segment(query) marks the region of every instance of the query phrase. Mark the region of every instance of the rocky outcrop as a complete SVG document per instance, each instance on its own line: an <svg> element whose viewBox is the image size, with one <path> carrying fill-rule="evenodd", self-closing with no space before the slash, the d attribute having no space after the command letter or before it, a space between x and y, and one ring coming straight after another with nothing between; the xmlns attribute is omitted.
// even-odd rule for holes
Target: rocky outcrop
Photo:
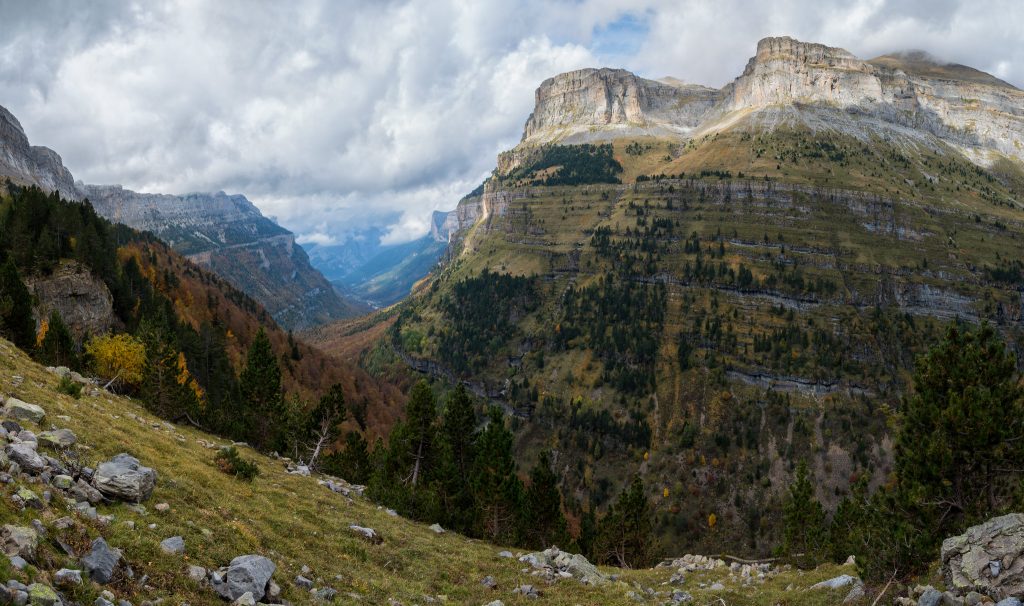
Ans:
<svg viewBox="0 0 1024 606"><path fill-rule="evenodd" d="M113 327L116 320L113 309L113 299L108 287L85 267L76 262L69 261L63 263L49 276L29 276L25 283L38 302L34 310L37 323L49 317L52 312L58 312L75 337L79 338L90 334L94 335L106 333Z"/></svg>
<svg viewBox="0 0 1024 606"><path fill-rule="evenodd" d="M592 127L610 129L620 136L650 134L657 135L685 133L697 125L704 114L717 100L720 92L707 87L684 84L674 80L662 82L641 78L625 70L601 68L577 70L546 79L536 91L536 107L525 125L523 143L536 144L558 140L587 141Z"/></svg>
<svg viewBox="0 0 1024 606"><path fill-rule="evenodd" d="M1024 522L1024 514L1014 513L991 519L982 524L969 528L964 534L944 539L941 550L942 571L948 586L959 593L976 591L997 599L1024 596Z"/></svg>
<svg viewBox="0 0 1024 606"><path fill-rule="evenodd" d="M9 178L12 182L22 185L35 185L48 191L57 191L65 198L76 199L80 197L71 174L64 166L59 155L49 148L30 145L27 137L19 121L6 109L0 106L0 179Z"/></svg>

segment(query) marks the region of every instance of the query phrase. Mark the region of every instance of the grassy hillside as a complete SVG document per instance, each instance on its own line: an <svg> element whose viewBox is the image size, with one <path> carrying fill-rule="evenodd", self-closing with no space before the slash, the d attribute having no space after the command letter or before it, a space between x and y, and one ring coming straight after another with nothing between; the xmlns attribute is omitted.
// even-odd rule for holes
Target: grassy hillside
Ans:
<svg viewBox="0 0 1024 606"><path fill-rule="evenodd" d="M214 465L215 446L223 441L190 428L162 423L135 402L102 392L87 393L78 401L56 391L57 377L33 362L7 342L0 340L0 392L43 406L48 414L44 424L70 428L78 437L77 456L90 466L117 453L128 452L159 473L155 492L142 510L123 504L101 505L98 514L114 516L108 525L77 517L75 526L62 532L51 527L55 517L72 515L58 499L41 511L0 508L0 523L26 525L36 517L50 528L51 535L80 550L95 536L103 536L114 547L122 549L137 578L148 575L146 587L118 576L109 588L119 597L138 602L162 597L192 604L223 604L210 590L187 578L187 565L215 568L244 553L256 553L271 558L278 567L274 577L283 589L282 597L298 604L313 602L311 596L290 582L306 564L317 587L329 586L339 591L338 603L387 604L393 599L405 604L424 603L483 604L499 598L507 605L535 602L511 593L520 584L534 584L542 593L542 602L554 605L664 603L668 594L646 595L678 589L693 594L696 603L763 604L809 605L838 602L848 589L807 591L813 583L845 573L854 574L852 567L827 566L808 572L784 570L763 583L744 584L724 570L688 573L682 585L666 586L674 568L633 571L603 570L619 579L596 587L585 587L573 579L563 579L550 585L523 571L528 565L498 556L502 548L447 533L439 535L427 528L393 516L360 497L348 499L317 484L317 479L286 474L284 461L267 458L240 447L244 456L255 461L261 472L252 485L225 475ZM44 542L35 566L20 574L4 568L5 577L48 583L57 567L79 567L54 543ZM186 545L185 556L166 555L157 547L161 539L180 534ZM373 528L384 538L380 545L370 544L348 530L351 523ZM101 588L87 583L67 596L83 603L92 603ZM3 486L4 501L23 484L41 494L43 487L20 480ZM489 574L498 584L494 591L480 583ZM170 509L162 513L153 506L166 502ZM723 582L723 589L710 589L714 582Z"/></svg>
<svg viewBox="0 0 1024 606"><path fill-rule="evenodd" d="M330 343L360 340L366 361L402 366L411 359L440 376L456 376L512 408L521 467L531 464L541 449L556 449L564 456L562 492L573 516L590 507L603 508L634 473L643 474L657 511L658 532L668 543L715 551L725 545L764 554L777 544L781 495L800 459L809 462L820 500L834 507L857 478L867 476L874 488L890 480L892 445L888 433L914 361L952 322L992 322L1016 352L1024 352L1022 313L1024 222L1018 165L1003 161L984 170L949 148L919 140L857 139L836 130L780 127L767 132L741 128L681 144L655 139L626 139L613 144L623 184L538 185L547 174L517 174L488 183L489 217L464 234L462 253L421 292L401 306L397 318L375 345L355 328ZM526 278L514 288L506 275ZM383 324L365 325L379 335Z"/></svg>

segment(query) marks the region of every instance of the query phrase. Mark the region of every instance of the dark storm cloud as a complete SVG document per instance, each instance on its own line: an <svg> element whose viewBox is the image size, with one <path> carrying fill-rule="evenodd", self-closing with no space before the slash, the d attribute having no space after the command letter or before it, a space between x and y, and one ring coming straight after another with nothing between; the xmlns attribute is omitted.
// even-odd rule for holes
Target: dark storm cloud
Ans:
<svg viewBox="0 0 1024 606"><path fill-rule="evenodd" d="M253 2L173 0L166 2L0 2L0 103L19 116L32 141L55 148L78 178L95 183L121 183L139 190L174 192L223 189L247 194L266 212L311 241L330 242L359 226L389 224L391 241L423 234L431 209L449 208L487 174L500 150L515 144L532 106L535 86L560 71L601 64L626 67L652 77L670 75L719 87L739 73L760 37L785 34L844 47L865 58L898 49L919 48L946 59L978 67L1014 83L1024 82L1024 57L1019 34L1024 24L1015 3L938 1L780 2L625 0L478 2L443 0Z"/></svg>

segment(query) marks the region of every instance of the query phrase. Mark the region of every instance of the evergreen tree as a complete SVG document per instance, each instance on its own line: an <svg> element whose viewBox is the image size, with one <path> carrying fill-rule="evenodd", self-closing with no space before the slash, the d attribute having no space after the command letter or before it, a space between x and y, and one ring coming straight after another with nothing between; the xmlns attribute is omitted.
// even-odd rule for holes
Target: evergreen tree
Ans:
<svg viewBox="0 0 1024 606"><path fill-rule="evenodd" d="M281 372L269 339L261 327L254 338L247 355L246 364L239 378L242 398L240 415L243 419L244 432L255 448L262 450L272 450L281 447L282 434L281 430L285 415L284 400L281 385Z"/></svg>
<svg viewBox="0 0 1024 606"><path fill-rule="evenodd" d="M169 334L155 322L147 321L140 329L146 353L146 361L140 386L140 396L147 408L159 416L169 419L178 420L186 417L195 420L200 413L200 403L196 393L182 377L182 370L179 366L181 356L171 343Z"/></svg>
<svg viewBox="0 0 1024 606"><path fill-rule="evenodd" d="M652 533L652 522L650 509L641 478L636 477L628 488L623 490L616 502L599 522L594 549L595 558L600 562L625 568L637 568L649 566L655 554Z"/></svg>
<svg viewBox="0 0 1024 606"><path fill-rule="evenodd" d="M592 561L596 561L595 549L598 529L598 524L594 508L591 504L581 515L579 536L576 538L577 551Z"/></svg>
<svg viewBox="0 0 1024 606"><path fill-rule="evenodd" d="M476 525L478 534L493 542L514 543L518 541L518 525L523 495L522 483L516 474L516 467L512 452L513 436L505 426L501 410L493 406L490 411L488 424L477 439L474 462L470 477L470 484L478 504Z"/></svg>
<svg viewBox="0 0 1024 606"><path fill-rule="evenodd" d="M434 445L434 425L437 415L436 402L429 385L425 380L421 380L412 388L406 410L406 421L410 436L410 446L412 450L413 464L410 479L411 486L416 487L424 474L428 471L429 463Z"/></svg>
<svg viewBox="0 0 1024 606"><path fill-rule="evenodd" d="M527 545L534 548L541 549L556 545L567 546L569 538L566 521L561 506L561 495L558 488L558 478L551 466L550 453L546 451L541 453L537 463L530 472L530 484L525 493L523 529Z"/></svg>
<svg viewBox="0 0 1024 606"><path fill-rule="evenodd" d="M991 516L1009 506L1021 480L1020 462L1024 455L1024 388L1017 375L1015 359L993 329L986 324L973 334L951 326L942 343L919 360L913 377L914 391L904 402L902 419L896 441L896 470L906 501L922 505L922 525L935 531L935 537L944 537Z"/></svg>
<svg viewBox="0 0 1024 606"><path fill-rule="evenodd" d="M440 458L440 468L436 474L440 482L446 525L455 530L467 534L472 532L476 504L469 483L469 474L472 467L476 437L476 418L472 402L464 387L461 384L448 394L440 430L440 440L443 454Z"/></svg>
<svg viewBox="0 0 1024 606"><path fill-rule="evenodd" d="M817 564L822 555L825 541L825 518L822 506L815 498L813 487L806 462L801 461L798 465L794 482L789 488L789 492L783 506L783 542L781 548L782 553L794 559L795 562L804 567L812 567Z"/></svg>
<svg viewBox="0 0 1024 606"><path fill-rule="evenodd" d="M326 472L340 477L353 484L365 484L369 481L372 470L370 457L367 448L367 444L362 435L355 431L350 431L345 434L344 448L325 457L323 467Z"/></svg>
<svg viewBox="0 0 1024 606"><path fill-rule="evenodd" d="M40 329L43 339L38 343L37 356L42 363L52 366L65 366L74 369L80 367L74 339L58 312L54 310Z"/></svg>
<svg viewBox="0 0 1024 606"><path fill-rule="evenodd" d="M8 259L0 268L0 334L12 341L16 346L24 350L30 350L35 342L35 323L32 313L32 297L22 280L12 257Z"/></svg>

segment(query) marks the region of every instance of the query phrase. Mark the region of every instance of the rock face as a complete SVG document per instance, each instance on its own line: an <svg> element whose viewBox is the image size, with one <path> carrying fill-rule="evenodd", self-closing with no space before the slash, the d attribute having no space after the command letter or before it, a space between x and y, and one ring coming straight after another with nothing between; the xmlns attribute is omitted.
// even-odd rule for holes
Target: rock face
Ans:
<svg viewBox="0 0 1024 606"><path fill-rule="evenodd" d="M1024 595L1024 514L1014 513L990 519L985 523L969 528L964 534L944 539L941 550L942 571L948 586L961 593L973 590L997 599Z"/></svg>
<svg viewBox="0 0 1024 606"><path fill-rule="evenodd" d="M49 148L30 145L27 137L20 123L7 109L0 107L0 177L10 177L14 183L25 185L36 185L48 191L58 191L65 198L76 199L80 197L71 174L63 165L60 156Z"/></svg>
<svg viewBox="0 0 1024 606"><path fill-rule="evenodd" d="M642 135L696 136L730 128L743 118L765 112L760 122L802 121L817 127L839 128L863 137L880 131L905 135L908 129L958 147L983 164L993 152L1024 161L1024 92L987 74L961 65L944 64L919 53L887 55L867 62L842 49L798 41L786 36L762 39L741 75L720 90L666 80L659 82L643 79L623 70L588 69L569 72L544 81L537 90L535 108L525 126L520 146L499 158L499 175L517 167L531 147L550 142L579 143Z"/></svg>
<svg viewBox="0 0 1024 606"><path fill-rule="evenodd" d="M620 136L650 134L656 135L686 133L698 124L701 118L717 100L720 91L702 86L681 84L677 81L661 82L641 78L625 70L601 68L577 70L546 79L536 91L536 107L525 125L523 141L534 144L570 138L573 142L587 142L590 127L605 127Z"/></svg>
<svg viewBox="0 0 1024 606"><path fill-rule="evenodd" d="M112 296L105 284L90 273L87 268L73 261L66 261L61 264L54 273L48 276L29 277L25 282L28 288L36 298L38 303L34 310L37 322L47 319L53 310L58 312L73 334L78 338L88 334L96 335L108 332L113 326L115 319Z"/></svg>
<svg viewBox="0 0 1024 606"><path fill-rule="evenodd" d="M306 328L353 315L357 310L341 299L321 273L312 267L304 250L295 243L294 235L264 216L245 196L223 193L192 193L181 196L139 193L116 186L82 185L81 190L99 214L110 220L153 233L194 262L207 267L262 304L278 323L287 328Z"/></svg>
<svg viewBox="0 0 1024 606"><path fill-rule="evenodd" d="M141 465L137 459L123 452L98 466L94 475L93 484L104 496L137 503L148 499L154 488L156 480L156 472L150 468Z"/></svg>

